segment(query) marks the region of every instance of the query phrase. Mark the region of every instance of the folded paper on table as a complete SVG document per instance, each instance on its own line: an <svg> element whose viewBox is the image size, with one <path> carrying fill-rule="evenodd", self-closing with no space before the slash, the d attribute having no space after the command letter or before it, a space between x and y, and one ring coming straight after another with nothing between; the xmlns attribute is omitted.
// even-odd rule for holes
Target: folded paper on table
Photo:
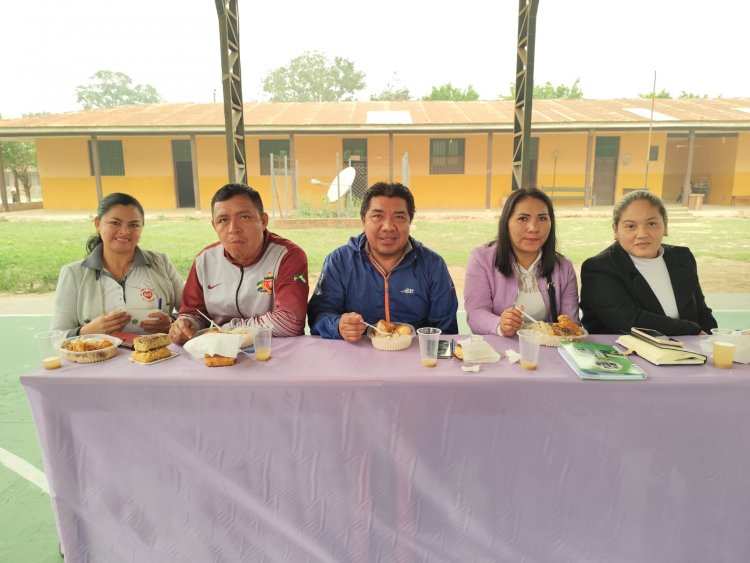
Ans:
<svg viewBox="0 0 750 563"><path fill-rule="evenodd" d="M150 308L148 309L128 309L127 312L130 315L131 319L124 329L126 331L138 334L146 334L146 331L141 326L141 322L145 320L156 320L156 317L150 317L149 314L161 312L156 308Z"/></svg>
<svg viewBox="0 0 750 563"><path fill-rule="evenodd" d="M687 349L680 349L661 347L630 335L622 335L615 341L627 350L634 352L639 356L656 365L683 365L694 364L698 365L706 363L706 355Z"/></svg>
<svg viewBox="0 0 750 563"><path fill-rule="evenodd" d="M463 362L492 363L497 362L502 356L496 352L493 347L480 336L472 336L464 340L458 341L462 348L463 358Z"/></svg>
<svg viewBox="0 0 750 563"><path fill-rule="evenodd" d="M558 351L566 362L581 379L604 380L642 380L647 377L646 372L623 355L618 349L611 345L586 342L562 342Z"/></svg>
<svg viewBox="0 0 750 563"><path fill-rule="evenodd" d="M185 343L184 349L196 359L201 359L205 356L220 356L236 358L242 342L242 335L238 334L214 333L206 333L202 335L194 338Z"/></svg>
<svg viewBox="0 0 750 563"><path fill-rule="evenodd" d="M510 363L512 364L516 363L520 361L520 355L516 350L510 349L506 349L505 353Z"/></svg>

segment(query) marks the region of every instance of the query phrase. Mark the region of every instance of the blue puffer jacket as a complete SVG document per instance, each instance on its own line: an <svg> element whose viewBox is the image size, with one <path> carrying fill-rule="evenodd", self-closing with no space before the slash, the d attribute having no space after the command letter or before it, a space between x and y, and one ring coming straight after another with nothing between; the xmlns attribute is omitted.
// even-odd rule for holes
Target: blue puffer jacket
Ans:
<svg viewBox="0 0 750 563"><path fill-rule="evenodd" d="M320 278L308 306L308 320L312 334L332 339L340 339L338 325L341 314L349 312L359 312L369 324L374 324L382 318L391 322L412 324L416 328L428 326L437 327L447 334L456 334L458 330L456 315L458 305L454 285L444 260L437 254L410 237L412 249L391 272L387 280L372 264L365 250L366 237L364 233L351 238L347 245L340 247L327 256L323 266Z"/></svg>

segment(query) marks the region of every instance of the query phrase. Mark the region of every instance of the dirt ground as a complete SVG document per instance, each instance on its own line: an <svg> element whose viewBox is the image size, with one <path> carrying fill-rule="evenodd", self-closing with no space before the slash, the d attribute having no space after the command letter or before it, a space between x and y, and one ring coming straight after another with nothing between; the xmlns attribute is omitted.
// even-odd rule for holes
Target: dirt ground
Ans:
<svg viewBox="0 0 750 563"><path fill-rule="evenodd" d="M697 258L700 282L704 293L745 293L750 291L750 262L744 262L721 259L710 257Z"/></svg>
<svg viewBox="0 0 750 563"><path fill-rule="evenodd" d="M746 293L750 291L750 262L742 262L708 257L697 259L701 286L704 293ZM463 290L465 274L465 267L448 267L459 295L463 295ZM576 266L576 270L580 285L580 266Z"/></svg>

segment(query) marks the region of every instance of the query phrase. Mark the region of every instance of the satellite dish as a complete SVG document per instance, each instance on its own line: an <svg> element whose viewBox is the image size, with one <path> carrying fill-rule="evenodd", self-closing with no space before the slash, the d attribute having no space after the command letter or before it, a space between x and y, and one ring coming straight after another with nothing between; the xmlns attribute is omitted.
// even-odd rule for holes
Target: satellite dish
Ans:
<svg viewBox="0 0 750 563"><path fill-rule="evenodd" d="M331 183L327 195L328 200L332 203L335 202L351 190L356 175L356 171L354 167L348 167L343 169Z"/></svg>

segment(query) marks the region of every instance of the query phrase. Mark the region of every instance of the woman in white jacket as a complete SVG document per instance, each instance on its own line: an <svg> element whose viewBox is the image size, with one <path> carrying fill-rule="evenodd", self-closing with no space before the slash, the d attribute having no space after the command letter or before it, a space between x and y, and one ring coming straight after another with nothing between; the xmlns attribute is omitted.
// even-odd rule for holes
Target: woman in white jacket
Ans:
<svg viewBox="0 0 750 563"><path fill-rule="evenodd" d="M168 332L172 322L172 314L179 310L184 283L174 266L165 254L140 249L138 245L144 225L144 209L134 197L123 193L112 193L101 200L94 223L97 232L87 242L87 258L62 267L58 278L52 328L66 331L68 337L82 334L109 334L120 331L144 333Z"/></svg>

